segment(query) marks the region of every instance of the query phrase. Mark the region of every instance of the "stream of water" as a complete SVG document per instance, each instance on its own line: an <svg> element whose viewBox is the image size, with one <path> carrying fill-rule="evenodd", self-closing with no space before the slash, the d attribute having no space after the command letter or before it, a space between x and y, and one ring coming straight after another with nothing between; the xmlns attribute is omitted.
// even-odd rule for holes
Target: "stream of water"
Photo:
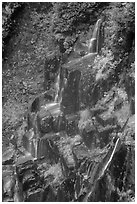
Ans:
<svg viewBox="0 0 137 204"><path fill-rule="evenodd" d="M92 37L87 45L88 54L87 52L86 55L85 55L76 59L73 59L66 64L60 67L55 82L55 96L53 100L49 103L46 103L46 104L42 106L42 110L38 111L44 113L44 118L40 118L43 123L44 129L48 129L44 132L47 133L50 131L53 132L67 131L67 129L70 133L70 130L73 123L74 125L73 129L77 129L75 122L76 118L75 115L77 115L80 109L79 90L79 86L81 75L81 71L80 71L84 66L88 66L88 64L92 64L95 58L95 57L99 51L99 42L100 34L99 36L101 25L101 19L99 19L96 23L93 32ZM31 145L24 145L27 146L27 151L29 151L36 159L38 156L38 151L40 156L45 156L50 149L50 147L45 147L45 144L49 146L49 143L45 143L45 139L39 139L41 136L40 130L36 131L38 132L33 133L33 137L31 134L29 141L28 142L26 137L25 139L25 143L29 144ZM71 122L69 120L64 118L71 118ZM48 150L47 151L43 150L46 148ZM36 126L38 126L37 122L36 124L35 122ZM41 150L38 150L40 146ZM70 115L72 117L67 117ZM36 114L40 115L39 113ZM71 125L68 124L71 123Z"/></svg>
<svg viewBox="0 0 137 204"><path fill-rule="evenodd" d="M74 66L78 63L79 64L82 60L87 58L89 57L94 59L95 55L98 53L99 49L99 32L101 24L101 19L99 19L98 21L97 19L97 23L96 21L95 27L93 31L92 37L89 42L88 47L88 53L84 56L78 59L70 61L69 63L68 61L69 66ZM67 78L64 77L64 75L61 79L62 72L61 74L62 70L60 67L59 72L56 79L55 86L56 92L54 101L56 106L56 103L59 103L61 105L62 102L63 92L67 82ZM72 82L76 83L76 80L74 76L74 80L73 78ZM62 83L61 84L61 80L64 82ZM49 107L50 109L50 105L49 103ZM53 102L52 105L54 104ZM63 87L62 85L63 84Z"/></svg>

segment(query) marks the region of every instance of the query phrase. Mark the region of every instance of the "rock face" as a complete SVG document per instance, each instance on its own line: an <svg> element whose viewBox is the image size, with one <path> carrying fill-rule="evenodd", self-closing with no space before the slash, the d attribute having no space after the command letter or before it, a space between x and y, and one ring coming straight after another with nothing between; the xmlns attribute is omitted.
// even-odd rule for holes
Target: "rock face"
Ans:
<svg viewBox="0 0 137 204"><path fill-rule="evenodd" d="M102 97L101 103L96 99L95 107L80 107L81 100L80 85L82 78L82 73L91 67L97 54L100 49L101 20L99 19L96 24L94 29L92 38L86 49L90 51L86 55L75 58L72 55L66 64L60 65L60 61L55 55L51 56L49 61L47 61L47 72L45 75L47 81L45 86L49 89L51 81L49 73L53 67L53 73L55 72L56 77L54 89L46 91L34 99L28 111L26 119L27 127L24 131L21 139L18 135L19 144L13 147L12 155L10 149L4 156L3 161L5 165L9 162L15 165L15 169L11 171L8 177L9 183L7 181L7 174L4 179L3 197L16 201L40 202L57 201L67 202L74 201L94 202L101 201L119 201L123 187L127 192L126 185L132 186L131 195L134 190L134 152L128 142L127 136L129 130L133 129L134 124L131 125L132 121L125 120L125 112L122 108L124 103L122 99L120 105L115 103L119 95L116 95L114 99L113 93L109 94L110 98L108 100L107 96ZM134 130L131 135L134 139ZM117 111L121 111L120 116ZM131 180L127 179L130 175ZM120 118L123 114L124 118Z"/></svg>
<svg viewBox="0 0 137 204"><path fill-rule="evenodd" d="M62 100L61 105L63 109L64 114L67 115L65 114L70 114L75 113L79 111L79 105L80 107L79 100L79 88L80 78L81 74L80 71L76 70L71 72L70 72L69 76L67 80L67 84L68 84L64 90L62 94Z"/></svg>
<svg viewBox="0 0 137 204"><path fill-rule="evenodd" d="M94 59L98 51L98 44L99 44L99 31L101 26L101 20L98 20L96 24L93 32L93 36L92 39L90 41L89 45L88 45L89 53L79 58L72 59L69 61L61 67L59 57L56 56L56 55L51 56L49 60L45 62L47 63L47 74L45 75L47 79L47 83L49 83L49 77L46 76L48 73L50 74L49 71L53 73L55 71L55 74L57 72L58 69L58 75L56 81L54 90L55 89L55 93L53 97L47 94L47 95L44 94L45 98L46 99L47 96L47 100L51 98L50 102L42 105L41 96L36 98L33 102L30 108L30 111L28 115L28 121L31 121L30 124L28 124L28 133L27 133L23 136L23 146L29 151L33 157L40 158L41 156L44 156L47 157L47 151L49 151L49 145L48 145L48 142L46 142L46 139L43 139L45 137L45 134L48 134L51 133L51 134L56 133L61 131L65 131L65 130L71 134L71 131L74 132L73 129L75 130L76 134L78 133L77 123L73 119L70 120L70 119L67 118L76 118L75 120L77 121L79 119L77 117L80 109L80 93L79 90L80 90L80 81L81 81L81 69L86 69L90 65L93 63ZM70 117L68 115L72 115L73 117ZM94 43L91 43L92 41L94 41ZM44 145L45 147L48 147L44 149ZM53 69L53 72L52 72L52 69ZM76 115L76 117L74 115Z"/></svg>
<svg viewBox="0 0 137 204"><path fill-rule="evenodd" d="M60 66L60 59L61 59L59 55L58 55L56 51L53 53L52 53L49 55L48 56L45 61L44 77L44 89L46 90L50 89L50 86L51 84L54 80L56 74Z"/></svg>

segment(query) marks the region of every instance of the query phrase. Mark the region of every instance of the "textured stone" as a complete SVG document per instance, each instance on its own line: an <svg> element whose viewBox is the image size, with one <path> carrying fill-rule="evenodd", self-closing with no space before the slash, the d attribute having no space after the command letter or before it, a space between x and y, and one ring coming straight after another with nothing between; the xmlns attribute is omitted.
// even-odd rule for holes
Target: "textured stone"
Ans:
<svg viewBox="0 0 137 204"><path fill-rule="evenodd" d="M8 147L6 151L2 154L2 163L5 164L7 163L8 165L8 163L11 164L12 164L13 161L14 163L14 158L15 152L14 145L13 147L12 145Z"/></svg>
<svg viewBox="0 0 137 204"><path fill-rule="evenodd" d="M61 107L62 107L64 115L74 113L78 111L79 111L79 88L80 78L81 74L80 71L76 70L74 71L73 71L68 74L67 81L67 86L65 87L64 88L62 95Z"/></svg>

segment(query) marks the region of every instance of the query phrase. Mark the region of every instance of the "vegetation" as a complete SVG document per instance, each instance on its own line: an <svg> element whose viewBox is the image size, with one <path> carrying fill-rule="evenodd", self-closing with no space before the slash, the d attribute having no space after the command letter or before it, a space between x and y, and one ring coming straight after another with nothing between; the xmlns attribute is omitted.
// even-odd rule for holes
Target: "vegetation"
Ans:
<svg viewBox="0 0 137 204"><path fill-rule="evenodd" d="M3 186L2 191L3 201L10 201L19 202L24 201L35 202L88 202L107 202L134 201L135 197L135 84L135 2L55 2L35 3L3 2L2 7L2 17L3 73L3 140ZM65 79L76 69L81 70L77 72L80 78L79 86L79 94L80 108L79 112L66 115L60 115L57 117L53 117L50 112L44 117L45 112L40 108L53 99L57 88L57 77L60 70L63 70L61 77L64 77L60 86L65 88ZM101 48L95 58L93 63L84 63L80 66L75 64L71 71L66 70L67 63L84 56L86 52L74 53L80 43L86 44L91 38L95 24L98 19L102 19L101 31L102 37L100 44ZM28 143L27 138L34 135L40 138L38 142L38 152L39 158L35 158L33 144ZM73 81L71 79L66 92L72 92ZM31 146L31 153L26 150ZM75 100L71 99L67 99L70 103ZM67 94L63 97L67 98ZM75 80L77 80L72 73Z"/></svg>

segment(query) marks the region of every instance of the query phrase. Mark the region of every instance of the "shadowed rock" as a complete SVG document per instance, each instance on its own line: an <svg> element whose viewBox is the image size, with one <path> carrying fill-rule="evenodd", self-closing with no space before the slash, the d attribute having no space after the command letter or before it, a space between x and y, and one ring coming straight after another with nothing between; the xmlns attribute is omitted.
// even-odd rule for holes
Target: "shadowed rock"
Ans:
<svg viewBox="0 0 137 204"><path fill-rule="evenodd" d="M87 45L88 52L85 52L86 55L75 58L71 57L66 64L61 65L60 58L58 54L54 53L48 57L46 61L45 78L45 82L47 85L47 89L49 89L49 85L51 82L50 73L54 74L58 72L56 79L52 80L55 82L54 89L54 94L50 97L49 91L44 93L37 97L35 99L30 107L30 110L28 116L28 133L24 135L23 140L23 144L26 149L31 153L33 157L38 158L43 156L49 159L51 155L47 152L56 152L54 143L53 141L52 148L50 148L51 141L49 144L48 138L44 138L44 134L51 134L51 136L57 132L66 131L70 135L78 133L78 122L76 122L78 119L78 113L80 109L80 85L82 72L92 65L97 54L99 50L98 46L99 44L100 32L101 24L101 20L99 19L96 24L93 32L92 37ZM70 114L73 117L69 117Z"/></svg>
<svg viewBox="0 0 137 204"><path fill-rule="evenodd" d="M68 85L64 90L62 96L62 100L61 105L63 109L64 114L69 114L74 113L78 111L79 111L79 85L81 73L78 70L74 70L76 71L70 72L70 73L67 81Z"/></svg>

